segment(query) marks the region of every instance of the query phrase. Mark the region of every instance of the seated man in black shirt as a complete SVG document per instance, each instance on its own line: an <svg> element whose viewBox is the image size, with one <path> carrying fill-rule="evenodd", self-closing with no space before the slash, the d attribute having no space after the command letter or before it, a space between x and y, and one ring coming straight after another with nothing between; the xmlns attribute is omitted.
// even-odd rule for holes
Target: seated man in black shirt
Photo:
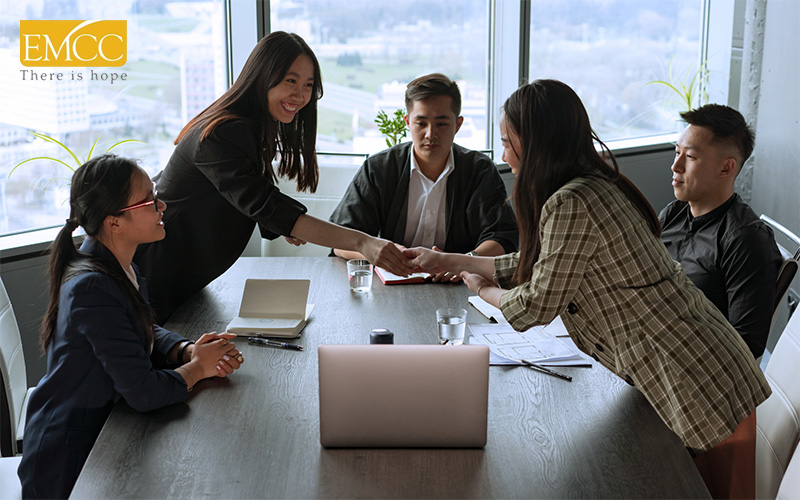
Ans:
<svg viewBox="0 0 800 500"><path fill-rule="evenodd" d="M664 208L659 216L663 229L661 237L674 260L680 262L689 277L721 311L740 334L756 358L763 354L771 323L777 275L782 261L771 230L734 191L734 181L754 147L754 134L738 111L727 106L710 104L681 114L687 126L677 141L675 159L671 169L673 173L672 186L677 199Z"/></svg>

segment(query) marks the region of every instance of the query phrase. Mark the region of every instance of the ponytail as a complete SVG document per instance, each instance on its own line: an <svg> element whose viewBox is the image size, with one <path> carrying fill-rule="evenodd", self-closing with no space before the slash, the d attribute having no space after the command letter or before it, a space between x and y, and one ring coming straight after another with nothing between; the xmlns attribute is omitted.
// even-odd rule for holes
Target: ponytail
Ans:
<svg viewBox="0 0 800 500"><path fill-rule="evenodd" d="M78 259L81 254L74 245L73 233L79 225L72 215L60 231L55 239L48 248L50 255L48 268L50 278L48 307L43 320L40 337L40 348L44 354L53 336L57 320L60 291L65 273L70 264Z"/></svg>

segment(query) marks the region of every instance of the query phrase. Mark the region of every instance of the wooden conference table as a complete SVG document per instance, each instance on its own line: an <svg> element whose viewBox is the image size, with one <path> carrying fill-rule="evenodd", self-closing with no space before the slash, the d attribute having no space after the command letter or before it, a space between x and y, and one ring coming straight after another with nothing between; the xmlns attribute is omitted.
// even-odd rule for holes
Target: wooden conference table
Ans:
<svg viewBox="0 0 800 500"><path fill-rule="evenodd" d="M318 374L317 347L322 344L366 344L372 328L390 328L395 334L395 344L424 344L437 342L435 309L453 304L467 309L469 322L488 321L466 302L470 292L465 286L436 284L384 286L376 277L372 291L362 296L349 293L345 263L339 258L291 258L243 258L175 313L166 326L193 339L208 331L222 331L238 310L245 278L311 278L309 301L317 305L299 341L305 348L303 352L249 345L245 340L236 340L246 362L230 378L201 381L186 403L139 415L122 402L115 408L100 435L74 489L72 498L623 498L709 498L702 481L680 440L664 425L640 393L602 367L559 369L574 376L571 383L521 367L490 367L488 443L484 449L325 449L319 443Z"/></svg>

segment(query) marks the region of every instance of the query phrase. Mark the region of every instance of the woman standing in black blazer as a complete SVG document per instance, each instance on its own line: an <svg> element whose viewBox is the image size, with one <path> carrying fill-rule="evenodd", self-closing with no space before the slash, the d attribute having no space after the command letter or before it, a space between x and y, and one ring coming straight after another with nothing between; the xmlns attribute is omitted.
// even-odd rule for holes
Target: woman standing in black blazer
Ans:
<svg viewBox="0 0 800 500"><path fill-rule="evenodd" d="M50 301L42 326L41 345L47 356L47 372L31 395L28 406L22 458L18 472L25 498L67 498L107 417L116 402L122 398L135 410L143 412L185 401L188 393L199 380L213 376L226 377L244 361L228 334L205 334L195 344L154 324L152 311L147 301L147 286L131 259L138 244L164 239L162 214L166 207L159 199L147 174L132 161L112 155L105 155L89 161L76 170L71 183L70 217L50 248ZM78 252L73 243L72 233L79 226L83 227L88 236Z"/></svg>
<svg viewBox="0 0 800 500"><path fill-rule="evenodd" d="M279 191L275 184L278 176L297 181L297 189L315 191L319 179L315 150L317 119L317 101L322 95L321 73L315 54L298 35L275 31L258 42L231 88L186 125L176 139L176 148L164 171L156 178L159 193L172 209L165 214L167 238L139 248L135 260L151 283L151 301L161 324L183 302L229 268L241 255L257 223L263 238L272 239L282 235L293 244L310 242L325 246L359 251L375 264L401 275L408 274L409 262L391 242L309 216L304 206ZM277 173L271 163L277 158Z"/></svg>

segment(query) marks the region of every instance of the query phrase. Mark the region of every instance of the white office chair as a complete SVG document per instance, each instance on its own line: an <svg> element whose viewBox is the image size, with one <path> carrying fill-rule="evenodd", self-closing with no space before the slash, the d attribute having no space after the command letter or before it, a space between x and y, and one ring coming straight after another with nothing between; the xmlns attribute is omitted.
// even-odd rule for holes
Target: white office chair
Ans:
<svg viewBox="0 0 800 500"><path fill-rule="evenodd" d="M800 446L795 451L782 480L778 491L777 498L779 500L795 500L800 498Z"/></svg>
<svg viewBox="0 0 800 500"><path fill-rule="evenodd" d="M777 343L765 370L765 375L772 389L772 395L757 408L756 425L756 499L775 499L787 466L800 438L800 361L800 313L796 312L792 316Z"/></svg>
<svg viewBox="0 0 800 500"><path fill-rule="evenodd" d="M21 444L23 436L28 397L30 392L27 387L27 377L21 339L16 319L6 290L0 279L0 378L2 382L2 399L6 401L5 407L0 408L0 420L3 424L0 428L0 443L3 456L14 456L21 452Z"/></svg>
<svg viewBox="0 0 800 500"><path fill-rule="evenodd" d="M22 495L21 485L17 474L17 470L20 462L21 456L14 457L4 457L0 458L0 486L0 500L22 500Z"/></svg>

